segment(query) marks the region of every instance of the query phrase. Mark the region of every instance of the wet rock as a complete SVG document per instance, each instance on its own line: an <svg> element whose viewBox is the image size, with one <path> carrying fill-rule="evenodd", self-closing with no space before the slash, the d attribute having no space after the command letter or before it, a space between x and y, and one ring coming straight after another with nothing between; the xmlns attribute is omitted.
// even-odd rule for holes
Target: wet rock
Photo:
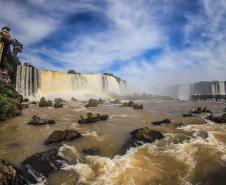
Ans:
<svg viewBox="0 0 226 185"><path fill-rule="evenodd" d="M186 117L192 117L192 114L190 113L185 113L181 116Z"/></svg>
<svg viewBox="0 0 226 185"><path fill-rule="evenodd" d="M87 113L87 118L83 118L83 116L80 116L80 120L77 122L80 124L89 124L94 123L98 121L104 121L110 118L109 117L108 115L102 115L98 114L95 116L91 113Z"/></svg>
<svg viewBox="0 0 226 185"><path fill-rule="evenodd" d="M135 102L131 101L123 103L121 107L133 107L135 109L143 109L143 105L141 104L136 104Z"/></svg>
<svg viewBox="0 0 226 185"><path fill-rule="evenodd" d="M34 115L31 120L32 121L28 122L28 124L35 125L42 125L51 124L55 124L55 121L50 119L42 119L39 117L35 115Z"/></svg>
<svg viewBox="0 0 226 185"><path fill-rule="evenodd" d="M146 143L151 143L157 140L163 139L164 137L164 136L161 132L149 129L148 127L143 127L145 128L140 128L135 130L130 133L131 136L122 147L119 152L120 155L125 154L128 149L132 147L136 147L142 145Z"/></svg>
<svg viewBox="0 0 226 185"><path fill-rule="evenodd" d="M63 141L70 141L74 139L80 138L82 135L76 131L67 129L63 131L59 130L54 131L48 138L44 143L46 145L53 143L57 143Z"/></svg>
<svg viewBox="0 0 226 185"><path fill-rule="evenodd" d="M193 134L197 137L200 137L204 139L208 138L208 136L209 136L207 132L200 130L197 131Z"/></svg>
<svg viewBox="0 0 226 185"><path fill-rule="evenodd" d="M25 180L18 171L15 167L8 162L0 159L0 184L3 185L25 185L27 184Z"/></svg>
<svg viewBox="0 0 226 185"><path fill-rule="evenodd" d="M216 123L223 124L221 123L226 123L226 113L216 116L212 115L210 115L205 118L209 120L210 120Z"/></svg>
<svg viewBox="0 0 226 185"><path fill-rule="evenodd" d="M184 123L175 123L175 128L180 128L184 126Z"/></svg>
<svg viewBox="0 0 226 185"><path fill-rule="evenodd" d="M88 104L85 105L86 108L93 107L97 107L98 105L103 103L104 101L101 99L98 100L94 99L89 99Z"/></svg>
<svg viewBox="0 0 226 185"><path fill-rule="evenodd" d="M165 120L157 121L152 122L153 125L159 125L166 124L170 124L171 122L171 120L167 119L163 119Z"/></svg>
<svg viewBox="0 0 226 185"><path fill-rule="evenodd" d="M93 156L96 155L100 155L101 153L101 152L100 148L96 147L91 147L93 148L90 148L82 150L81 154L82 153L84 155L89 155Z"/></svg>
<svg viewBox="0 0 226 185"><path fill-rule="evenodd" d="M21 169L23 173L23 174L29 182L33 183L37 183L43 180L43 177L47 178L49 174L53 171L60 169L64 163L68 162L65 160L60 156L58 156L58 150L56 149L51 149L43 152L37 153L29 157L22 162Z"/></svg>
<svg viewBox="0 0 226 185"><path fill-rule="evenodd" d="M195 114L208 113L213 113L208 109L206 108L208 107L201 108L203 107L197 107L197 108L192 110L191 113Z"/></svg>

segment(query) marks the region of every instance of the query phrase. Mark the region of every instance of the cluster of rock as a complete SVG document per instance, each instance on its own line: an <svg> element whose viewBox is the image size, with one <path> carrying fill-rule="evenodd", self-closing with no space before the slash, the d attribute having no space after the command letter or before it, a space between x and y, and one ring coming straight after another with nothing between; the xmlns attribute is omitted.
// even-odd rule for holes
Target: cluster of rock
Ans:
<svg viewBox="0 0 226 185"><path fill-rule="evenodd" d="M104 121L108 119L109 119L109 115L101 115L98 113L97 112L96 116L91 113L87 113L87 117L85 118L82 116L80 116L80 120L77 122L80 124L87 124L94 123L98 121Z"/></svg>
<svg viewBox="0 0 226 185"><path fill-rule="evenodd" d="M143 109L143 105L141 104L136 104L135 102L131 101L123 103L121 107L131 107L135 109Z"/></svg>
<svg viewBox="0 0 226 185"><path fill-rule="evenodd" d="M197 108L192 110L191 113L196 114L207 113L211 113L213 112L206 107L201 108L203 107L197 107Z"/></svg>
<svg viewBox="0 0 226 185"><path fill-rule="evenodd" d="M95 100L97 99L89 99L88 103L84 106L87 108L92 107L97 107L98 105L103 103L104 101L101 99Z"/></svg>
<svg viewBox="0 0 226 185"><path fill-rule="evenodd" d="M50 100L46 100L46 98L44 97L42 97L39 102L39 107L51 107L58 108L62 108L64 104L62 104L66 101L60 98L56 98L54 102L53 102Z"/></svg>
<svg viewBox="0 0 226 185"><path fill-rule="evenodd" d="M210 120L216 123L221 124L226 123L226 113L224 113L220 115L214 115L212 114L207 116L206 119Z"/></svg>
<svg viewBox="0 0 226 185"><path fill-rule="evenodd" d="M29 120L28 124L35 125L42 125L51 124L49 125L55 124L55 120L49 119L42 119L39 117L35 115L34 115L30 121Z"/></svg>

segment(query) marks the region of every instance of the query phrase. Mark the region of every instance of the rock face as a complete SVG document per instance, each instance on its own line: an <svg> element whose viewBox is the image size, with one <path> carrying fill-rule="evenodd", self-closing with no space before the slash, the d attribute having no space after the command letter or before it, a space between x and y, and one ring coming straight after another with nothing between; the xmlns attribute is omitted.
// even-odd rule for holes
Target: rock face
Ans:
<svg viewBox="0 0 226 185"><path fill-rule="evenodd" d="M172 122L168 119L163 119L165 120L157 121L152 122L153 125L157 125L170 124Z"/></svg>
<svg viewBox="0 0 226 185"><path fill-rule="evenodd" d="M58 156L58 152L57 149L51 149L45 152L37 153L29 157L22 162L21 169L24 175L29 182L33 183L37 183L43 181L43 177L47 178L50 172L60 169L65 162L66 164L66 162L62 157Z"/></svg>
<svg viewBox="0 0 226 185"><path fill-rule="evenodd" d="M21 175L9 162L2 160L0 160L0 184L3 185L25 185L27 184L23 177Z"/></svg>
<svg viewBox="0 0 226 185"><path fill-rule="evenodd" d="M145 128L140 128L135 130L130 133L131 136L122 147L120 152L118 153L122 154L125 154L127 150L131 147L136 147L142 145L146 143L151 143L157 140L163 139L164 137L164 136L161 132L149 129L148 127L143 127Z"/></svg>
<svg viewBox="0 0 226 185"><path fill-rule="evenodd" d="M81 134L76 131L67 129L63 131L59 130L54 131L48 138L45 142L44 144L47 145L53 143L57 143L63 141L70 141L74 139L82 137L81 136Z"/></svg>
<svg viewBox="0 0 226 185"><path fill-rule="evenodd" d="M51 124L55 124L55 121L50 119L42 119L39 117L35 115L34 115L31 120L32 121L28 122L28 124L35 125L42 125Z"/></svg>
<svg viewBox="0 0 226 185"><path fill-rule="evenodd" d="M104 121L110 118L109 117L108 115L102 115L98 114L95 116L91 113L87 113L87 118L83 118L83 116L81 116L79 121L77 122L80 124L89 124L94 123L98 121Z"/></svg>
<svg viewBox="0 0 226 185"><path fill-rule="evenodd" d="M216 123L223 124L221 123L226 123L226 113L223 114L218 116L211 115L207 116L207 120L208 119L215 122Z"/></svg>

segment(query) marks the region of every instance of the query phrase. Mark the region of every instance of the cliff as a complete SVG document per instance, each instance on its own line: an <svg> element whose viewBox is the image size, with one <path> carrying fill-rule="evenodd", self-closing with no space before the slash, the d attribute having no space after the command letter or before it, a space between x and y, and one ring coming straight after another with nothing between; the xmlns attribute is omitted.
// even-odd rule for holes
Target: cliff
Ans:
<svg viewBox="0 0 226 185"><path fill-rule="evenodd" d="M54 98L59 97L68 99L72 97L82 98L89 97L97 96L102 97L108 97L112 94L116 94L121 95L125 93L126 87L126 82L115 76L106 74L69 74L62 72L51 71L47 71L39 70L31 66L17 66L16 90L25 97L30 97L39 98L43 96L50 98Z"/></svg>

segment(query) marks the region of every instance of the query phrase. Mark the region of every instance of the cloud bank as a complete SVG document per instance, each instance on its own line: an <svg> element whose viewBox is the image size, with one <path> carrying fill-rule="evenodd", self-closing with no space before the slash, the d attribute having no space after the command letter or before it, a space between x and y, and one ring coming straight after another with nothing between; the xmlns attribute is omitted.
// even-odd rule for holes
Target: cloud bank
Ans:
<svg viewBox="0 0 226 185"><path fill-rule="evenodd" d="M175 0L172 4L171 0L96 0L79 0L75 1L71 0L66 1L56 0L42 0L38 1L32 0L23 1L9 0L0 0L0 24L8 24L12 29L13 35L24 43L24 50L20 57L25 61L32 62L35 66L46 69L67 71L69 69L74 69L81 72L111 72L128 81L130 87L133 91L144 92L142 91L154 92L160 87L173 84L188 83L204 80L226 80L225 74L226 70L226 0L220 0L216 1L208 0Z"/></svg>

